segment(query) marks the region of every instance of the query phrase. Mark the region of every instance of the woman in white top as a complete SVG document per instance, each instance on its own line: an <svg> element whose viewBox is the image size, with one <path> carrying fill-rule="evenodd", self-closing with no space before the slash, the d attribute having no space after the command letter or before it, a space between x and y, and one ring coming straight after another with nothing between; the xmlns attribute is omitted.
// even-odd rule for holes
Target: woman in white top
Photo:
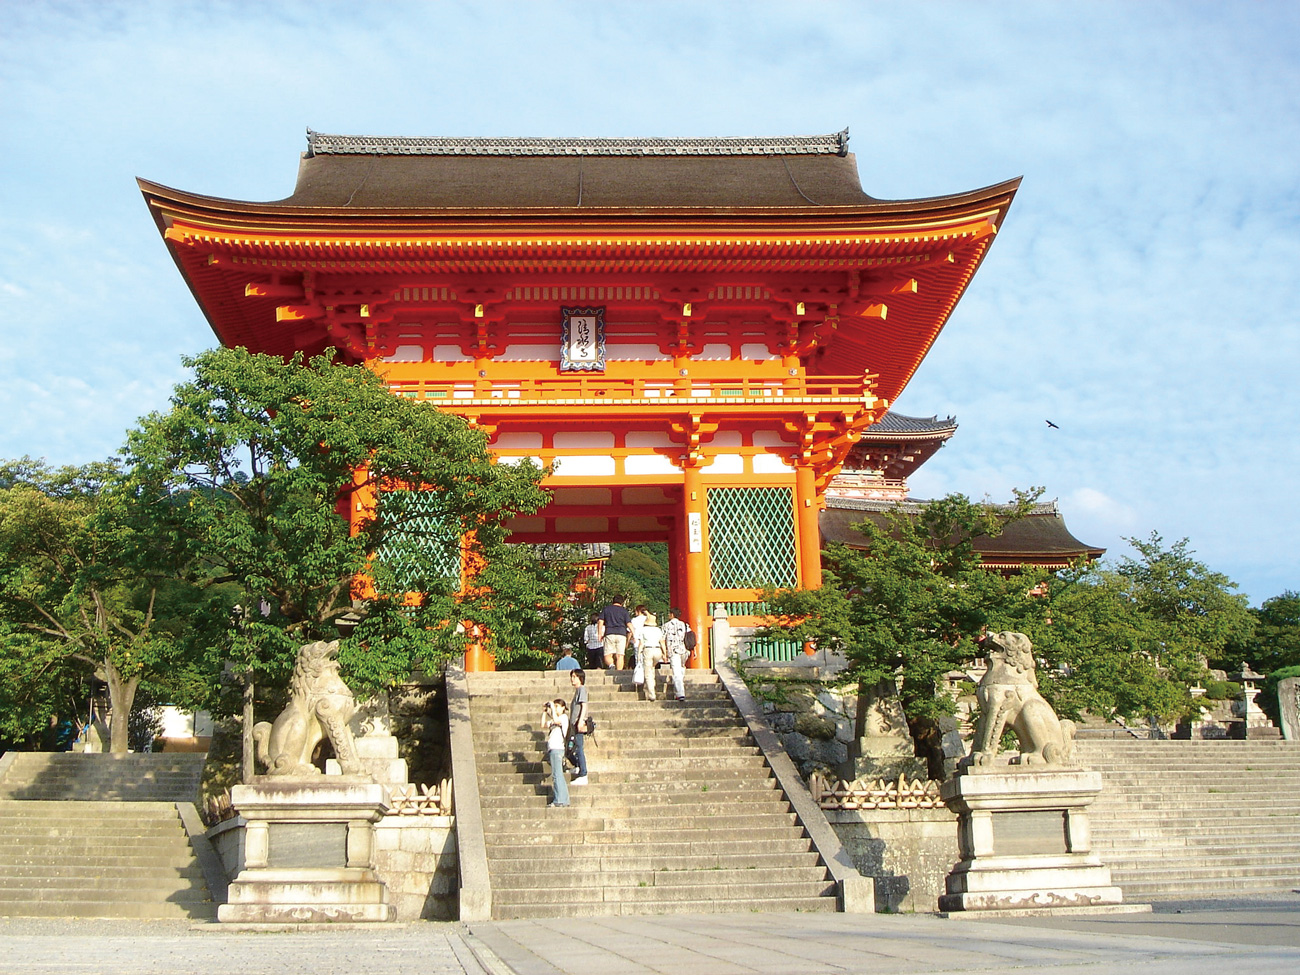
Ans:
<svg viewBox="0 0 1300 975"><path fill-rule="evenodd" d="M547 749L553 784L553 796L548 808L559 807L568 807L570 803L567 783L564 776L563 760L568 727L568 709L564 701L560 699L546 702L543 711L543 727L547 734Z"/></svg>

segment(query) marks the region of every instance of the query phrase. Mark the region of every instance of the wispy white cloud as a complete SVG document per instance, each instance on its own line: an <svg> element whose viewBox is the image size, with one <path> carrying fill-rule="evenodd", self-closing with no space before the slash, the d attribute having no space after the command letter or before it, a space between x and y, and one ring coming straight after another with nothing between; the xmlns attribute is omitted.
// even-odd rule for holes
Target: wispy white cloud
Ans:
<svg viewBox="0 0 1300 975"><path fill-rule="evenodd" d="M138 414L162 407L182 356L212 344L211 334L171 263L132 183L137 175L205 194L271 200L290 193L304 130L421 135L719 135L830 132L849 124L865 189L882 199L951 194L1023 174L1024 186L983 268L898 407L905 412L957 414L960 433L916 478L917 492L1007 496L1012 488L1042 483L1083 541L1121 551L1123 534L1189 536L1203 559L1240 580L1256 601L1300 582L1300 520L1290 516L1300 455L1293 429L1300 405L1294 374L1300 359L1300 185L1297 181L1300 6L1288 3L943 3L769 2L657 3L193 2L4 3L0 52L0 400L0 455L37 453L64 463L109 454Z"/></svg>

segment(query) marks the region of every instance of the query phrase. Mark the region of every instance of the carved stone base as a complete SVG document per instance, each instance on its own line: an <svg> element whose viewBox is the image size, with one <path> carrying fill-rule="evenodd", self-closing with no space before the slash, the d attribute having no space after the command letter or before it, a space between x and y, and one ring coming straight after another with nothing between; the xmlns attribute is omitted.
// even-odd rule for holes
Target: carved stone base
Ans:
<svg viewBox="0 0 1300 975"><path fill-rule="evenodd" d="M1092 907L1122 904L1122 890L1111 883L1110 871L1092 851L1087 809L1101 789L1100 773L1080 770L1021 771L1008 765L970 770L944 783L940 793L948 808L957 814L960 859L946 878L946 894L939 899L940 911L969 911L1044 908Z"/></svg>
<svg viewBox="0 0 1300 975"><path fill-rule="evenodd" d="M264 777L254 784L232 788L232 805L245 820L243 867L229 887L228 902L217 909L220 922L248 924L364 922L392 921L395 909L387 902L387 890L373 870L373 824L383 816L390 802L385 787L353 777L327 776L306 781Z"/></svg>
<svg viewBox="0 0 1300 975"><path fill-rule="evenodd" d="M228 902L218 908L219 920L224 923L301 923L386 922L394 919L395 908L387 902L387 890L373 870L350 868L332 869L300 868L291 870L259 869L242 871L236 881L230 885Z"/></svg>

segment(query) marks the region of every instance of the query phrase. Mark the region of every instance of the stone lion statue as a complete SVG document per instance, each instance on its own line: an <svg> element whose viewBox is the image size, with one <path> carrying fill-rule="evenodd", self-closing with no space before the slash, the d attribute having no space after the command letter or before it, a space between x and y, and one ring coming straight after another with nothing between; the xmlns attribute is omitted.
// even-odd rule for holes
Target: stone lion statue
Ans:
<svg viewBox="0 0 1300 975"><path fill-rule="evenodd" d="M988 634L984 639L988 668L976 690L980 711L971 755L968 764L978 766L991 765L996 757L1004 729L1009 727L1018 738L1021 763L1027 765L1068 765L1074 761L1074 723L1067 720L1061 720L1038 691L1031 641L1023 633L1006 631Z"/></svg>
<svg viewBox="0 0 1300 975"><path fill-rule="evenodd" d="M360 774L362 770L354 739L348 723L356 711L357 706L352 692L341 679L337 659L338 641L320 642L303 645L299 650L290 685L290 701L273 723L259 722L253 729L258 759L267 766L267 773L272 776L313 776L321 773L312 763L313 753L323 737L328 736L344 774Z"/></svg>

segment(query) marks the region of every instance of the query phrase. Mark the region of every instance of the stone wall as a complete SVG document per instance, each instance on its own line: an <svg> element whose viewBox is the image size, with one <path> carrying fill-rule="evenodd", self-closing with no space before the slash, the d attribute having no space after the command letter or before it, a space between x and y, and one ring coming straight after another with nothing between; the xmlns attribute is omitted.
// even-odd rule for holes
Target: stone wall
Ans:
<svg viewBox="0 0 1300 975"><path fill-rule="evenodd" d="M389 694L392 733L398 740L400 757L407 761L410 783L435 786L451 775L445 678L440 675L396 687Z"/></svg>
<svg viewBox="0 0 1300 975"><path fill-rule="evenodd" d="M788 754L805 780L815 770L836 778L853 778L849 751L856 740L857 686L826 687L821 684L819 670L808 667L750 667L744 676L774 732L779 735Z"/></svg>
<svg viewBox="0 0 1300 975"><path fill-rule="evenodd" d="M387 816L374 826L374 858L376 871L388 889L389 900L396 908L396 919L400 921L422 920L455 920L458 916L458 863L454 816L421 816L415 817Z"/></svg>
<svg viewBox="0 0 1300 975"><path fill-rule="evenodd" d="M944 893L946 876L958 859L957 817L945 808L926 809L826 810L826 817L861 874L874 879L877 912L932 912L938 910L938 897Z"/></svg>

